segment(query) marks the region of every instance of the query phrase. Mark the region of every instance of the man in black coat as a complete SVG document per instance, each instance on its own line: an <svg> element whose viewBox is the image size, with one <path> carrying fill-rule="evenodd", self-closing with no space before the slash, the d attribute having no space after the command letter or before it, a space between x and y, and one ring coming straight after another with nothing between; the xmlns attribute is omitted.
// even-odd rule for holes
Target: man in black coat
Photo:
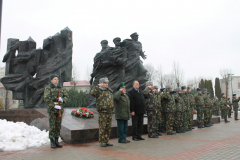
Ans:
<svg viewBox="0 0 240 160"><path fill-rule="evenodd" d="M141 140L145 140L145 139L141 137L142 129L143 125L143 121L144 115L146 111L145 110L145 102L144 97L142 91L139 90L139 82L135 80L133 83L133 89L129 92L130 96L130 111L132 115L132 140L138 141Z"/></svg>

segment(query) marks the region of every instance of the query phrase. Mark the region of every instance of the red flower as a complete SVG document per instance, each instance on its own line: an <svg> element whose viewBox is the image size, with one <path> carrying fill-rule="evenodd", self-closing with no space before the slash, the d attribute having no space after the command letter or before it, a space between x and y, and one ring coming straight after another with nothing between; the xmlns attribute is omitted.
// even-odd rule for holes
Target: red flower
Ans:
<svg viewBox="0 0 240 160"><path fill-rule="evenodd" d="M75 113L76 111L77 110L73 110L72 113Z"/></svg>
<svg viewBox="0 0 240 160"><path fill-rule="evenodd" d="M86 114L87 113L83 113L84 117Z"/></svg>
<svg viewBox="0 0 240 160"><path fill-rule="evenodd" d="M76 113L79 115L82 113L78 112Z"/></svg>
<svg viewBox="0 0 240 160"><path fill-rule="evenodd" d="M91 110L90 113L91 114L93 115L93 112Z"/></svg>
<svg viewBox="0 0 240 160"><path fill-rule="evenodd" d="M83 110L83 108L80 109Z"/></svg>

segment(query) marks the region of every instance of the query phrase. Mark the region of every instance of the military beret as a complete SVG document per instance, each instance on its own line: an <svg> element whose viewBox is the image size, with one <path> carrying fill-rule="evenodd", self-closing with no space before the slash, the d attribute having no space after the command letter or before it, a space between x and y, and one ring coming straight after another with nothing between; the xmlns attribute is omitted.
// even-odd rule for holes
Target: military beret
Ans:
<svg viewBox="0 0 240 160"><path fill-rule="evenodd" d="M130 37L135 36L139 36L137 32L134 32L134 33L130 35Z"/></svg>
<svg viewBox="0 0 240 160"><path fill-rule="evenodd" d="M177 93L175 92L177 91L173 91L169 93L174 94Z"/></svg>
<svg viewBox="0 0 240 160"><path fill-rule="evenodd" d="M175 91L178 92L180 91L180 88L176 88Z"/></svg>
<svg viewBox="0 0 240 160"><path fill-rule="evenodd" d="M123 82L121 82L117 89L118 91L121 87L125 87L125 83Z"/></svg>
<svg viewBox="0 0 240 160"><path fill-rule="evenodd" d="M222 93L221 96L226 94Z"/></svg>
<svg viewBox="0 0 240 160"><path fill-rule="evenodd" d="M146 84L146 86L153 85L153 82L151 81L147 81Z"/></svg>
<svg viewBox="0 0 240 160"><path fill-rule="evenodd" d="M113 39L113 43L115 40L120 40L121 42L121 38L117 37Z"/></svg>
<svg viewBox="0 0 240 160"><path fill-rule="evenodd" d="M236 94L233 94L233 96L236 96Z"/></svg>
<svg viewBox="0 0 240 160"><path fill-rule="evenodd" d="M163 92L163 90L166 88L161 88L160 91Z"/></svg>
<svg viewBox="0 0 240 160"><path fill-rule="evenodd" d="M182 86L181 88L182 90L188 88L186 86Z"/></svg>
<svg viewBox="0 0 240 160"><path fill-rule="evenodd" d="M59 78L60 77L56 74L51 74L49 77L50 81L55 77Z"/></svg>
<svg viewBox="0 0 240 160"><path fill-rule="evenodd" d="M230 100L230 98L227 99Z"/></svg>
<svg viewBox="0 0 240 160"><path fill-rule="evenodd" d="M109 83L109 81L107 77L103 77L105 78L100 78L99 82L100 84L103 83Z"/></svg>
<svg viewBox="0 0 240 160"><path fill-rule="evenodd" d="M203 91L207 91L207 89L205 88L203 88Z"/></svg>
<svg viewBox="0 0 240 160"><path fill-rule="evenodd" d="M101 44L108 44L108 41L107 40L103 40L102 39Z"/></svg>
<svg viewBox="0 0 240 160"><path fill-rule="evenodd" d="M166 85L167 90L168 88L172 88L173 87L169 84Z"/></svg>
<svg viewBox="0 0 240 160"><path fill-rule="evenodd" d="M153 86L153 89L158 89L158 86Z"/></svg>
<svg viewBox="0 0 240 160"><path fill-rule="evenodd" d="M207 95L210 95L209 91L208 93L207 91Z"/></svg>
<svg viewBox="0 0 240 160"><path fill-rule="evenodd" d="M190 90L192 88L188 87L187 86L187 90Z"/></svg>
<svg viewBox="0 0 240 160"><path fill-rule="evenodd" d="M197 91L202 91L201 88L197 88Z"/></svg>

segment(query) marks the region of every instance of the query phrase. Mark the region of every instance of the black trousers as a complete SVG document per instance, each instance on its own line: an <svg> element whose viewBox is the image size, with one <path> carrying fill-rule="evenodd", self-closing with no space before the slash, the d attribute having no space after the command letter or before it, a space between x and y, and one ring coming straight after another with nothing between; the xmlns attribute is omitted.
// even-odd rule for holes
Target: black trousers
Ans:
<svg viewBox="0 0 240 160"><path fill-rule="evenodd" d="M143 123L144 114L134 114L136 115L132 116L132 136L133 138L137 138L137 137L141 136L142 133Z"/></svg>

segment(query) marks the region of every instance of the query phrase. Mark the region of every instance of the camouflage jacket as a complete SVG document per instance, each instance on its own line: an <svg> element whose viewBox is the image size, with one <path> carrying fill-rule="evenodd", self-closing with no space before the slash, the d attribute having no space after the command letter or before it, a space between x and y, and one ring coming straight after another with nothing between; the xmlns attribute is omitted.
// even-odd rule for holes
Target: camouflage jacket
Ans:
<svg viewBox="0 0 240 160"><path fill-rule="evenodd" d="M188 93L190 106L193 110L195 107L195 101L194 97L192 93Z"/></svg>
<svg viewBox="0 0 240 160"><path fill-rule="evenodd" d="M161 92L160 91L157 95L156 93L157 99L157 108L158 112L162 112L161 98L162 94L161 96Z"/></svg>
<svg viewBox="0 0 240 160"><path fill-rule="evenodd" d="M231 101L228 101L228 106L229 104L231 111L232 109L232 105Z"/></svg>
<svg viewBox="0 0 240 160"><path fill-rule="evenodd" d="M226 98L224 98L222 97L219 104L221 110L223 110L228 109L227 104Z"/></svg>
<svg viewBox="0 0 240 160"><path fill-rule="evenodd" d="M206 108L210 108L211 102L208 95L207 94L206 92L204 95L203 93L204 104Z"/></svg>
<svg viewBox="0 0 240 160"><path fill-rule="evenodd" d="M64 109L64 102L65 104L68 98L67 94L66 93L62 88L58 87L57 87L51 83L50 84L50 85L46 87L45 86L44 96L44 100L47 104L47 112L50 113L57 113L59 112L57 108L56 110L54 107L55 106L54 102L57 103L58 101L58 91L60 88L60 96L63 100L63 104L61 103L60 102L61 109L61 113L63 113Z"/></svg>
<svg viewBox="0 0 240 160"><path fill-rule="evenodd" d="M202 94L196 93L194 97L195 98L195 102L196 106L203 106L204 108L204 100Z"/></svg>
<svg viewBox="0 0 240 160"><path fill-rule="evenodd" d="M183 109L184 103L183 99L179 94L175 94L174 96L175 98L176 112L183 112L184 110Z"/></svg>
<svg viewBox="0 0 240 160"><path fill-rule="evenodd" d="M236 98L234 96L232 100L233 108L238 108L239 107L238 103L240 100L240 98Z"/></svg>
<svg viewBox="0 0 240 160"><path fill-rule="evenodd" d="M152 110L156 110L157 108L157 96L154 92L154 91L149 89L149 87L146 87L143 91L143 93L146 105L146 110L148 111Z"/></svg>
<svg viewBox="0 0 240 160"><path fill-rule="evenodd" d="M165 110L163 111L168 112L174 112L176 111L175 100L174 95L172 94L170 94L170 92L165 90L163 94L162 95L162 99L165 106L164 105L165 109L164 107Z"/></svg>
<svg viewBox="0 0 240 160"><path fill-rule="evenodd" d="M216 100L213 101L214 109L214 110L218 110L219 108L219 102Z"/></svg>
<svg viewBox="0 0 240 160"><path fill-rule="evenodd" d="M99 87L97 84L96 86L92 88L91 93L92 96L96 98L96 107L98 112L103 112L112 113L113 111L114 104L113 100L113 96L112 92L109 88Z"/></svg>
<svg viewBox="0 0 240 160"><path fill-rule="evenodd" d="M210 100L211 105L210 103L210 109L213 110L215 109L214 102L214 100Z"/></svg>
<svg viewBox="0 0 240 160"><path fill-rule="evenodd" d="M189 97L187 93L188 92L183 92L181 96L182 97L184 102L184 106L183 107L184 111L188 111L190 107Z"/></svg>

